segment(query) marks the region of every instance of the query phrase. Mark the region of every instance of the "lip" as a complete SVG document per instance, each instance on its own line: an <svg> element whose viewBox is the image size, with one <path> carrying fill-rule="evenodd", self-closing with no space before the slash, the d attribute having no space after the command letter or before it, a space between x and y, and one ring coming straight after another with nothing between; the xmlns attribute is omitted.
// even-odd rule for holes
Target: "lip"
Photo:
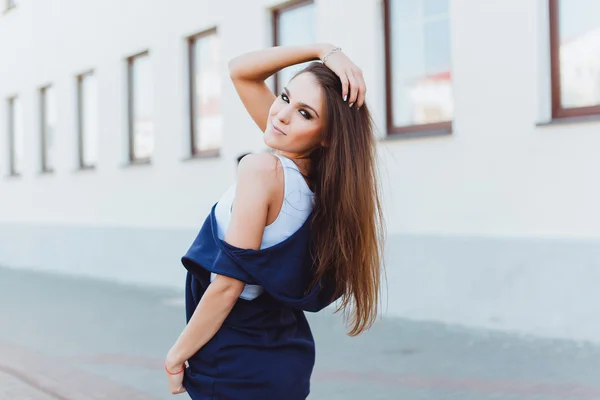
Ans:
<svg viewBox="0 0 600 400"><path fill-rule="evenodd" d="M284 132L273 124L274 123L271 123L273 130L275 130L277 133L287 136L285 132Z"/></svg>

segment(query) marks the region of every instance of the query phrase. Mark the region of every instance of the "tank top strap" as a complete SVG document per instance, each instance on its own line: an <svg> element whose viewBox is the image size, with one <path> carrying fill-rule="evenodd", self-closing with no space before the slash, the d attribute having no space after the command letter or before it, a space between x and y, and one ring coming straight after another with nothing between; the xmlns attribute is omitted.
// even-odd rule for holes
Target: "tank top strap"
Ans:
<svg viewBox="0 0 600 400"><path fill-rule="evenodd" d="M297 170L299 173L299 170L296 164L290 159L284 156L278 155L279 154L274 154L280 161L281 162L284 169L285 170L290 168L293 169Z"/></svg>
<svg viewBox="0 0 600 400"><path fill-rule="evenodd" d="M274 154L281 162L284 173L284 191L286 199L292 192L296 191L300 188L306 188L310 191L303 176L298 167L292 160L284 156Z"/></svg>

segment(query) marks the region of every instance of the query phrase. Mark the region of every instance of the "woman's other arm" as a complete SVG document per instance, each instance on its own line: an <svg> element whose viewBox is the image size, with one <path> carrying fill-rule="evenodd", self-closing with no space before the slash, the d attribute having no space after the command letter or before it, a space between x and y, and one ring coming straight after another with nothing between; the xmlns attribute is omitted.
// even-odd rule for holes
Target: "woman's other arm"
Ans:
<svg viewBox="0 0 600 400"><path fill-rule="evenodd" d="M276 170L276 159L268 154L247 155L239 164L236 191L230 223L226 232L225 241L235 247L247 249L259 249L261 244L271 200L276 193L278 182L274 177ZM187 325L167 355L165 367L171 372L175 372L181 369L182 365L213 337L219 329L237 301L244 288L245 284L238 280L224 276L218 275L208 287ZM186 390L182 386L183 373L175 375L169 375L169 385L172 393L180 393Z"/></svg>

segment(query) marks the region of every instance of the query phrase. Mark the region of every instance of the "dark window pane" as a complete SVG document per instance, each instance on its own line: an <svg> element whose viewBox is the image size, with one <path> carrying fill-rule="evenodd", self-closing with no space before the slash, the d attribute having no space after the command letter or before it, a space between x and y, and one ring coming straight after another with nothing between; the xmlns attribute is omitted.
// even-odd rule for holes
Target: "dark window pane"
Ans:
<svg viewBox="0 0 600 400"><path fill-rule="evenodd" d="M392 120L394 126L408 126L450 121L453 117L453 101L451 75L451 60L450 29L448 12L448 0L427 1L423 0L390 0L390 28L391 52L390 56L392 79ZM433 15L425 15L426 10ZM411 19L405 17L412 13Z"/></svg>
<svg viewBox="0 0 600 400"><path fill-rule="evenodd" d="M43 89L41 93L43 106L42 111L43 123L42 127L43 143L43 154L42 167L43 171L49 172L53 170L55 157L55 146L57 122L57 105L55 97L55 89L51 86Z"/></svg>
<svg viewBox="0 0 600 400"><path fill-rule="evenodd" d="M92 74L88 74L81 77L80 84L80 103L80 116L81 130L80 135L82 142L81 166L94 166L98 159L98 92L96 76Z"/></svg>
<svg viewBox="0 0 600 400"><path fill-rule="evenodd" d="M291 8L288 10L281 10L278 14L278 24L277 41L278 45L304 45L316 43L316 8L313 2L308 4ZM279 91L283 88L297 71L303 68L307 64L294 65L283 70L278 73L278 78Z"/></svg>
<svg viewBox="0 0 600 400"><path fill-rule="evenodd" d="M423 4L424 10L424 16L429 17L441 15L447 15L449 11L449 0L424 0Z"/></svg>
<svg viewBox="0 0 600 400"><path fill-rule="evenodd" d="M562 108L575 108L600 105L600 3L596 0L561 0L559 4L560 70L561 104Z"/></svg>
<svg viewBox="0 0 600 400"><path fill-rule="evenodd" d="M10 171L10 175L19 175L22 171L24 144L23 117L21 103L18 97L9 99L9 133Z"/></svg>
<svg viewBox="0 0 600 400"><path fill-rule="evenodd" d="M194 69L193 73L194 95L194 108L193 112L194 124L194 141L194 154L211 150L215 150L221 148L223 122L221 110L222 92L222 86L220 70L220 41L216 33L196 38L193 43Z"/></svg>
<svg viewBox="0 0 600 400"><path fill-rule="evenodd" d="M391 12L394 17L394 23L403 25L407 24L416 23L421 15L421 0L393 0L390 2L391 8Z"/></svg>
<svg viewBox="0 0 600 400"><path fill-rule="evenodd" d="M426 23L424 29L425 70L427 74L435 74L443 72L448 72L450 68L451 53L450 52L450 43L448 39L449 31L449 19L442 19Z"/></svg>
<svg viewBox="0 0 600 400"><path fill-rule="evenodd" d="M134 160L143 160L150 159L153 153L154 147L154 123L153 119L154 107L154 100L152 71L150 58L147 54L133 58L131 68L132 90L130 94L132 97L132 132L129 133L133 135L132 146L132 155Z"/></svg>

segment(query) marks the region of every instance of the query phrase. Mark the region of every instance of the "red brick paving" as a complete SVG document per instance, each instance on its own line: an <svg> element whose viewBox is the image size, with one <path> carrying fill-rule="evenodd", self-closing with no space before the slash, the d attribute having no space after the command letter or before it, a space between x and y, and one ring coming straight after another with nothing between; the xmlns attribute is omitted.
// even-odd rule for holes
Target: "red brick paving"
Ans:
<svg viewBox="0 0 600 400"><path fill-rule="evenodd" d="M162 368L162 361L151 357L138 357L114 354L103 354L95 356L70 357L61 359L45 356L25 348L0 342L0 400L12 400L16 398L25 400L116 400L120 399L135 400L153 400L153 397L130 388L69 366L78 363L114 365L153 370ZM535 382L417 376L387 373L369 373L349 371L322 371L315 371L313 378L315 382L331 382L366 383L381 386L395 386L413 390L432 389L444 392L456 392L475 393L483 395L502 394L512 396L547 396L558 399L600 400L600 387L595 388L572 384L556 384L549 382ZM13 397L17 391L19 396Z"/></svg>
<svg viewBox="0 0 600 400"><path fill-rule="evenodd" d="M395 386L413 390L424 389L432 389L444 392L465 392L486 395L494 395L503 394L509 396L546 396L558 399L600 400L600 386L594 388L576 384L568 384L547 382L516 381L468 378L451 378L435 376L418 376L401 374L347 371L317 370L313 376L314 382L332 382L365 383L381 386ZM97 356L75 357L70 360L78 362L84 362L94 364L104 364L136 367L146 369L153 369L162 368L162 361L151 357L138 357L109 354L103 354Z"/></svg>
<svg viewBox="0 0 600 400"><path fill-rule="evenodd" d="M155 398L130 388L69 366L64 360L49 357L22 347L0 341L0 371L4 384L0 392L0 400L13 400L27 397L8 397L15 391L27 390L31 400L132 400L155 400Z"/></svg>
<svg viewBox="0 0 600 400"><path fill-rule="evenodd" d="M64 400L64 398L58 397L53 394L47 393L37 389L21 379L21 377L15 377L12 372L7 372L0 366L0 400L12 400L16 399L23 400Z"/></svg>

